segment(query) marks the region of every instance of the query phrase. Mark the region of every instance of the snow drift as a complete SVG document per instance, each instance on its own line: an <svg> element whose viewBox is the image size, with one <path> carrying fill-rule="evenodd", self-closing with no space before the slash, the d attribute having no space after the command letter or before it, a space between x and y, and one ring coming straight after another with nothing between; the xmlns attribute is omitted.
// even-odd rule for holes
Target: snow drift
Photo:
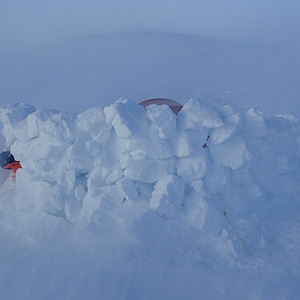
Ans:
<svg viewBox="0 0 300 300"><path fill-rule="evenodd" d="M140 249L134 258L126 257L132 266L145 266L147 259L137 263L136 256L146 255L150 266L182 264L184 259L195 268L212 268L219 264L227 264L232 268L254 271L266 264L273 264L284 253L295 257L291 262L281 264L279 269L284 268L299 277L299 255L296 250L299 246L299 233L296 233L297 216L279 221L279 207L289 206L293 209L299 208L300 182L300 131L298 119L292 115L267 115L253 108L240 112L234 111L230 106L214 107L203 102L191 99L176 116L167 105L151 105L146 109L129 100L120 100L104 108L96 107L78 114L61 112L47 109L37 110L32 105L22 104L9 105L0 109L0 119L3 124L2 132L6 141L5 149L10 149L16 159L20 160L23 168L17 171L13 208L24 215L34 212L38 215L50 215L68 222L80 232L105 241L119 239L133 245L139 244ZM256 260L252 261L232 231L223 215L224 210L231 217ZM153 246L153 235L169 239L173 244L164 250L159 247L165 242L156 239ZM288 242L281 240L289 232L288 223L293 226L295 239L285 237ZM6 193L10 184L9 178L2 186L2 196ZM275 236L273 230L278 221L284 225ZM160 252L154 257L150 247ZM8 203L2 201L2 211ZM160 229L167 234L160 236Z"/></svg>

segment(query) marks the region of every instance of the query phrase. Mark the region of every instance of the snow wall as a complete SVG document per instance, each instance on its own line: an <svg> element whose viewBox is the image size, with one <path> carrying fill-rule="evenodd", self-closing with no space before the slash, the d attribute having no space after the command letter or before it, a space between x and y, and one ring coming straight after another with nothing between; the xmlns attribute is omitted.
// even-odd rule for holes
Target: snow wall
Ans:
<svg viewBox="0 0 300 300"><path fill-rule="evenodd" d="M16 159L20 160L23 168L17 171L15 185L14 208L19 211L53 215L74 224L80 230L98 235L108 229L112 232L121 231L126 238L135 241L143 239L143 234L137 229L154 226L151 217L159 218L166 224L184 224L183 228L191 228L202 234L202 246L206 249L213 249L224 260L236 261L247 254L239 242L232 243L233 234L223 214L225 210L247 241L249 248L255 248L255 256L265 251L265 238L261 228L261 219L274 203L299 200L300 191L299 158L300 133L298 119L291 115L265 115L254 108L241 112L236 112L230 106L216 107L191 99L176 116L167 105L151 105L146 109L129 100L120 100L104 108L95 107L79 114L74 114L45 109L37 111L32 105L16 104L1 108L0 119L3 124L2 132L6 142L5 149L10 149ZM180 239L188 232L175 232L174 225L171 233ZM4 183L1 193L6 193ZM258 215L263 209L265 214Z"/></svg>

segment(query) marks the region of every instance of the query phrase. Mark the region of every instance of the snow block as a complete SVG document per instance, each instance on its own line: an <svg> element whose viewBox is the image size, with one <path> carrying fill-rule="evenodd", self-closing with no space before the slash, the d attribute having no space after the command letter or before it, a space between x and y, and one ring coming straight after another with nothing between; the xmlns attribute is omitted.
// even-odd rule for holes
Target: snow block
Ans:
<svg viewBox="0 0 300 300"><path fill-rule="evenodd" d="M184 183L190 183L192 182L200 179L206 175L208 168L208 162L207 157L204 151L206 150L202 149L198 153L185 158L178 159L177 163L176 164L177 175L181 177Z"/></svg>
<svg viewBox="0 0 300 300"><path fill-rule="evenodd" d="M129 179L125 177L123 178L117 182L117 186L119 186L121 190L122 190L124 194L124 198L129 201L135 202L138 201L138 192L132 181L132 180Z"/></svg>
<svg viewBox="0 0 300 300"><path fill-rule="evenodd" d="M124 196L120 188L114 185L99 187L95 189L88 191L82 202L82 208L80 212L79 219L79 223L84 226L102 225L106 225L112 222L115 222L115 212L118 206L122 205L123 200Z"/></svg>
<svg viewBox="0 0 300 300"><path fill-rule="evenodd" d="M230 106L227 105L222 108L221 115L224 125L220 127L216 128L212 128L209 133L210 139L210 143L220 144L231 138L241 129L242 125L241 117L239 113L235 113Z"/></svg>
<svg viewBox="0 0 300 300"><path fill-rule="evenodd" d="M51 143L60 144L70 143L74 141L77 132L76 127L74 123L75 118L74 114L62 113L52 115L48 120L44 122L41 132L40 130L40 138L45 142Z"/></svg>
<svg viewBox="0 0 300 300"><path fill-rule="evenodd" d="M193 148L191 144L191 139L189 134L185 131L181 131L177 133L177 134L174 138L170 139L170 144L172 151L174 155L180 158L185 157L190 155L193 150Z"/></svg>
<svg viewBox="0 0 300 300"><path fill-rule="evenodd" d="M176 117L174 113L170 108L169 106L165 105L158 105L152 104L154 105L147 106L147 117L150 121L155 127L157 129L159 133L159 137L163 139L167 139L175 135L176 127Z"/></svg>
<svg viewBox="0 0 300 300"><path fill-rule="evenodd" d="M208 210L209 208L207 203L202 196L196 195L198 194L194 192L189 196L185 198L184 209L184 213L186 217L186 222L193 227L200 231L205 231L205 223L207 218Z"/></svg>
<svg viewBox="0 0 300 300"><path fill-rule="evenodd" d="M199 152L199 148L201 152L202 147L206 141L207 140L208 130L204 130L200 132L195 130L185 130L183 131L178 131L175 136L169 139L169 141L173 154L174 155L180 158L186 157L190 155L194 152Z"/></svg>
<svg viewBox="0 0 300 300"><path fill-rule="evenodd" d="M230 193L231 189L231 184L230 169L222 166L219 166L211 165L207 176L205 176L204 181L205 187L210 194L213 195L220 193Z"/></svg>
<svg viewBox="0 0 300 300"><path fill-rule="evenodd" d="M117 134L120 138L128 138L134 133L139 132L143 132L147 126L146 113L142 106L137 105L135 102L128 100L120 100L109 106L104 108L104 112L106 117L106 122L111 125L112 125L115 130Z"/></svg>
<svg viewBox="0 0 300 300"><path fill-rule="evenodd" d="M132 180L137 181L148 183L153 183L166 176L173 173L175 168L175 164L173 160L161 160L139 159L131 159L122 163L122 168L124 168L124 175Z"/></svg>
<svg viewBox="0 0 300 300"><path fill-rule="evenodd" d="M82 113L77 116L77 125L79 130L84 132L85 133L86 133L101 146L104 146L107 142L110 136L111 132L111 127L112 126L107 123L106 124L106 119L103 108L97 108L97 107L88 110Z"/></svg>
<svg viewBox="0 0 300 300"><path fill-rule="evenodd" d="M35 138L39 136L40 132L42 129L45 121L46 121L54 115L59 113L59 111L46 109L42 109L44 110L39 110L29 114L26 120L28 131L27 138Z"/></svg>
<svg viewBox="0 0 300 300"><path fill-rule="evenodd" d="M71 222L72 223L76 223L80 213L82 206L81 202L76 199L77 198L71 197L66 197L65 200L65 208L64 210L67 220Z"/></svg>
<svg viewBox="0 0 300 300"><path fill-rule="evenodd" d="M269 135L269 131L266 125L265 120L265 119L262 112L256 109L252 108L245 113L244 120L245 126L249 134L256 137L265 137Z"/></svg>
<svg viewBox="0 0 300 300"><path fill-rule="evenodd" d="M198 101L193 99L192 99L186 103L178 114L177 117L177 129L180 130L191 129L200 130L200 131L206 128L215 128L223 126L223 121L221 120L219 112L211 106Z"/></svg>
<svg viewBox="0 0 300 300"><path fill-rule="evenodd" d="M75 169L77 173L86 173L90 171L93 167L94 157L87 151L86 146L86 141L88 137L87 136L79 135L72 144L64 153L62 157L61 162L60 164L66 162L71 168Z"/></svg>
<svg viewBox="0 0 300 300"><path fill-rule="evenodd" d="M130 139L127 139L123 141L126 150L132 157L141 156L147 157L154 160L172 158L172 152L168 142L160 138L157 132L153 127L149 127L144 135L138 134L133 134Z"/></svg>
<svg viewBox="0 0 300 300"><path fill-rule="evenodd" d="M243 138L235 138L224 143L213 145L212 143L210 146L210 155L216 164L216 165L220 165L225 167L229 167L234 170L238 169L240 167L244 164L244 161L249 160L250 156Z"/></svg>
<svg viewBox="0 0 300 300"><path fill-rule="evenodd" d="M166 219L175 217L182 211L182 207L184 192L184 184L180 178L174 175L168 175L158 181L155 185L150 202L151 206L156 210L159 215Z"/></svg>
<svg viewBox="0 0 300 300"><path fill-rule="evenodd" d="M109 185L114 183L121 178L122 178L123 174L123 170L117 165L114 166L116 167L101 166L93 168L87 175L88 180L87 181L87 186L89 190L93 190L101 186L105 185Z"/></svg>

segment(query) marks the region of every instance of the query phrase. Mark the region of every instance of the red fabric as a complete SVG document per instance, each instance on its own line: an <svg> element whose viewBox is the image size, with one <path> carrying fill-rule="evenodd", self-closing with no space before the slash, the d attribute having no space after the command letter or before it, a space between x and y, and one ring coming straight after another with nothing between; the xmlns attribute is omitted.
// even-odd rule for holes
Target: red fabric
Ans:
<svg viewBox="0 0 300 300"><path fill-rule="evenodd" d="M142 105L146 110L146 106L153 104L162 105L164 104L169 106L173 112L177 115L180 110L181 110L183 106L179 103L173 100L162 98L153 98L155 99L151 99L140 102L139 105Z"/></svg>
<svg viewBox="0 0 300 300"><path fill-rule="evenodd" d="M22 167L19 161L16 161L12 163L5 166L4 168L7 169L11 169L15 174L16 172L19 168L23 168Z"/></svg>

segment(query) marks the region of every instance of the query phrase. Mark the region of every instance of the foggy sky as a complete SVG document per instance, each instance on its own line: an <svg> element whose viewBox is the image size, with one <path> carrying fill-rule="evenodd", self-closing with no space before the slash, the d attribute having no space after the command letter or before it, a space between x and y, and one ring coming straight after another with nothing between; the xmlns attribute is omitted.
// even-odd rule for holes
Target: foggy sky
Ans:
<svg viewBox="0 0 300 300"><path fill-rule="evenodd" d="M149 1L139 0L53 0L49 1L35 0L0 0L0 106L13 102L27 102L40 107L54 108L67 111L75 109L79 112L96 104L107 105L121 97L133 99L146 97L179 97L177 85L184 91L186 97L200 97L194 90L202 87L214 99L221 93L236 95L234 91L239 91L237 98L239 102L263 108L274 114L283 112L300 114L300 29L300 0L294 0L153 0ZM207 37L208 46L195 44L187 51L175 42L168 44L178 48L170 58L168 45L153 43L138 38L132 39L124 45L120 36L114 41L102 43L108 47L97 48L97 44L87 44L88 37L109 33L129 31L153 31ZM167 93L168 87L162 79L164 75L156 76L157 72L163 70L163 65L167 60L169 64L164 79L171 82L171 96ZM223 40L219 46L214 46L211 37ZM136 69L131 69L136 57L140 58L140 63ZM187 42L186 37L180 35L177 40ZM144 69L154 70L151 77ZM83 51L80 47L92 47ZM159 61L155 69L151 66ZM176 52L179 59L173 59ZM147 44L152 50L148 49L143 43ZM184 60L187 66L181 66Z"/></svg>
<svg viewBox="0 0 300 300"><path fill-rule="evenodd" d="M136 0L96 0L83 1L75 0L56 0L46 1L34 0L30 1L2 0L0 4L0 31L1 47L14 46L18 47L50 42L57 39L74 38L86 35L114 32L118 31L147 30L173 32L214 37L226 39L282 43L298 43L300 39L300 1L294 0L279 1L275 0L188 0L184 1L176 0L154 0L150 1Z"/></svg>

